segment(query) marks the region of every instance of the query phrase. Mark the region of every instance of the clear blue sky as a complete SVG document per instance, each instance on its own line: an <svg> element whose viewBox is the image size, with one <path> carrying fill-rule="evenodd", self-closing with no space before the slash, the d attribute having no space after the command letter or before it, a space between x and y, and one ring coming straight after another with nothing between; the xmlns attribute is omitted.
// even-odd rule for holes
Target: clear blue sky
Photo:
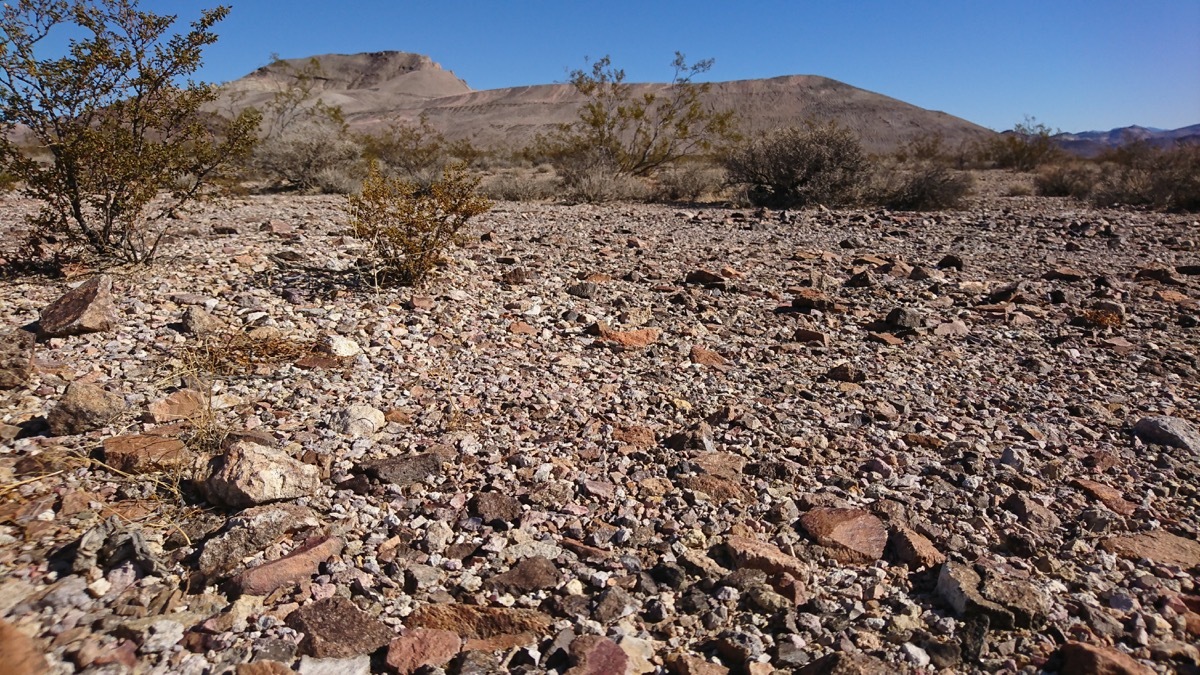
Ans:
<svg viewBox="0 0 1200 675"><path fill-rule="evenodd" d="M391 50L425 53L477 90L563 81L568 69L584 66L584 57L610 55L633 81L662 81L670 78L669 62L677 49L692 59L715 58L708 80L734 80L793 74L818 74L1001 130L1031 114L1050 127L1072 132L1136 124L1170 129L1200 123L1200 0L961 0L689 1L661 0L584 2L573 0L413 1L229 0L232 14L218 29L222 40L208 50L203 78L219 82L236 78L266 63L273 51L284 57ZM189 20L210 3L196 0L143 0L143 7Z"/></svg>

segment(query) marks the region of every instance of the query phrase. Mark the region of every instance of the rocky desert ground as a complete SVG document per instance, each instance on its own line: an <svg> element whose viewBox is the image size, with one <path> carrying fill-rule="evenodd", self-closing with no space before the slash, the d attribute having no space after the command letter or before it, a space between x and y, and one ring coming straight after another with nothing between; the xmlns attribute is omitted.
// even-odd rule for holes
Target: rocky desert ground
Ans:
<svg viewBox="0 0 1200 675"><path fill-rule="evenodd" d="M913 214L866 210L755 211L712 207L498 203L428 287L373 289L353 273L366 249L347 232L342 197L250 196L198 208L184 219L160 264L56 279L15 275L0 282L0 670L11 673L678 673L1196 673L1200 632L1200 468L1200 225L1193 216L1092 208L1066 201L987 194L959 213ZM0 212L9 232L34 205L8 196Z"/></svg>

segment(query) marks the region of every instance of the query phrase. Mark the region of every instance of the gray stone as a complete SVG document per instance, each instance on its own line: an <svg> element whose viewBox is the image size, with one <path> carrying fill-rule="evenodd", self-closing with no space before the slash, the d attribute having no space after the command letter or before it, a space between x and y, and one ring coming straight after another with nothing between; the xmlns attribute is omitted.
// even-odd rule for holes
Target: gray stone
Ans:
<svg viewBox="0 0 1200 675"><path fill-rule="evenodd" d="M273 544L288 534L319 527L320 522L311 510L302 506L287 503L250 508L230 519L221 533L208 540L199 557L199 570L207 576L227 573L240 565L242 560Z"/></svg>
<svg viewBox="0 0 1200 675"><path fill-rule="evenodd" d="M1150 443L1170 446L1184 449L1193 454L1200 454L1200 434L1192 424L1186 420L1177 417L1167 416L1151 416L1140 419L1134 426L1134 433L1145 442Z"/></svg>
<svg viewBox="0 0 1200 675"><path fill-rule="evenodd" d="M227 327L225 323L200 307L193 306L185 310L182 320L183 328L188 332L199 337L220 333L226 331Z"/></svg>
<svg viewBox="0 0 1200 675"><path fill-rule="evenodd" d="M946 562L942 567L937 581L936 594L960 616L970 616L983 615L989 618L992 626L1004 629L1011 629L1014 625L1014 616L1010 611L980 594L981 576L969 566L953 562Z"/></svg>
<svg viewBox="0 0 1200 675"><path fill-rule="evenodd" d="M370 675L371 660L369 655L364 655L348 658L314 658L306 655L301 658L298 670L299 675Z"/></svg>
<svg viewBox="0 0 1200 675"><path fill-rule="evenodd" d="M383 412L370 406L362 405L352 405L342 410L335 416L332 426L334 430L351 438L359 438L371 436L386 425L386 419Z"/></svg>
<svg viewBox="0 0 1200 675"><path fill-rule="evenodd" d="M207 483L209 499L227 506L242 508L274 501L293 499L314 494L320 486L319 468L300 462L282 451L242 440L233 444L225 455L216 462L217 466Z"/></svg>

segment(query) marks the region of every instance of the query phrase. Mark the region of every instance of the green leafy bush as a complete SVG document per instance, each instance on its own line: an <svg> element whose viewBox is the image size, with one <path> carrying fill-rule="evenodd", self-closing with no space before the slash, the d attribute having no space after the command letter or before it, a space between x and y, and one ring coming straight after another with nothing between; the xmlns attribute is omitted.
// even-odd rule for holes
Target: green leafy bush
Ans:
<svg viewBox="0 0 1200 675"><path fill-rule="evenodd" d="M858 139L850 130L831 122L822 126L814 123L775 131L736 145L724 153L722 161L730 184L744 186L747 197L753 204L777 208L799 207L817 204L832 205L851 203L859 198L868 177L868 162Z"/></svg>
<svg viewBox="0 0 1200 675"><path fill-rule="evenodd" d="M491 202L477 193L479 179L470 175L462 164L447 167L440 178L423 188L412 182L384 175L373 161L369 166L360 192L349 197L348 206L351 227L355 236L367 242L377 267L375 274L377 281L384 284L421 285L450 248L460 242L462 231L470 219L491 209Z"/></svg>
<svg viewBox="0 0 1200 675"><path fill-rule="evenodd" d="M175 214L189 202L201 196L226 167L250 153L260 118L251 110L225 122L201 109L218 98L216 87L188 80L202 64L201 51L218 40L213 28L229 14L226 6L203 11L185 34L167 35L176 18L139 10L137 0L15 0L0 12L0 170L20 180L22 193L42 201L43 209L31 219L35 242L65 238L104 257L139 263L152 261L170 229ZM41 161L18 148L10 134L17 124L26 127L35 144L49 152L50 161ZM67 48L54 51L58 38L71 36Z"/></svg>

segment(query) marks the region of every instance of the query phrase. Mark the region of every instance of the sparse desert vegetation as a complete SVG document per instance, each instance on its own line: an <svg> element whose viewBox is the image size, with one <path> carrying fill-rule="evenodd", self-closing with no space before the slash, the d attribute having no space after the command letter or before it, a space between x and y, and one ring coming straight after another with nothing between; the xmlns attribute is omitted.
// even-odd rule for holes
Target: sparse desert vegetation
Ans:
<svg viewBox="0 0 1200 675"><path fill-rule="evenodd" d="M323 59L279 59L222 90L188 81L228 9L209 10L173 37L174 19L139 10L134 0L18 0L0 12L0 234L0 671L19 673L559 673L1192 673L1200 618L1200 358L1200 147L1129 143L1091 159L1067 156L1032 118L1003 136L872 95L853 99L894 116L882 131L837 107L845 85L807 76L761 84L696 82L713 64L676 55L672 83L631 84L607 56L545 91L473 92L424 56L380 53ZM35 59L42 33L65 22L82 36L65 56ZM472 115L513 136L508 145L455 135ZM777 124L783 86L813 97L807 114ZM736 91L771 94L773 108L728 106ZM496 117L550 109L538 124Z"/></svg>

